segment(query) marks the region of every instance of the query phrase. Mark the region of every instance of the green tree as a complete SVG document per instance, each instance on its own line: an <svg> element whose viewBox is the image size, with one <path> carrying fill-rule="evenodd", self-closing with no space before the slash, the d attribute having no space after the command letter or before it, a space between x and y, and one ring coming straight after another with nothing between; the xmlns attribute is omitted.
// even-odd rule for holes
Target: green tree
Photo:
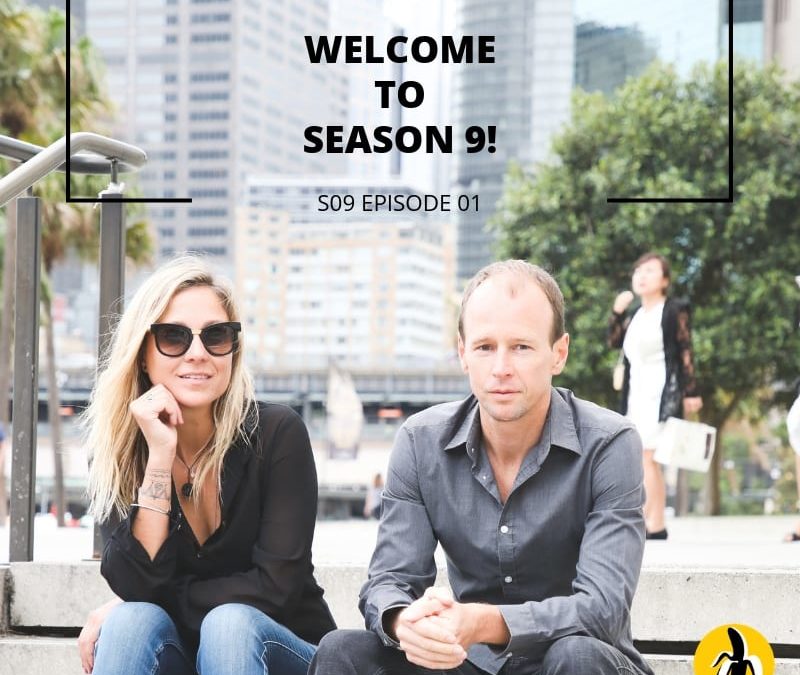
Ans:
<svg viewBox="0 0 800 675"><path fill-rule="evenodd" d="M615 406L609 373L616 356L608 351L604 338L608 314L616 293L630 286L630 265L643 251L658 250L673 263L673 293L692 302L696 369L705 394L702 419L720 428L746 398L781 381L791 381L800 371L800 336L794 327L798 290L793 278L800 268L800 83L790 82L775 68L760 69L738 61L734 78L734 203L607 203L608 196L724 197L728 192L727 105L727 63L699 67L684 81L671 68L656 63L640 77L628 81L612 98L576 91L571 123L553 143L554 161L538 168L534 178L518 167L511 169L496 225L500 239L498 254L530 259L554 271L565 293L572 344L570 362L560 382L586 397ZM722 458L719 441L711 478L711 512L719 513L719 469Z"/></svg>
<svg viewBox="0 0 800 675"><path fill-rule="evenodd" d="M2 54L7 57L0 69L0 131L45 146L64 135L66 127L66 21L64 13L53 9L46 13L34 8L21 9L9 0L0 0L0 25L3 29ZM49 281L53 268L72 249L83 259L96 260L99 246L97 217L87 205L65 204L65 175L53 173L34 186L34 193L42 199L42 264L43 268L42 309L47 359L48 407L54 456L55 494L59 524L64 525L64 502L59 399L52 318L52 291ZM79 38L70 48L70 122L73 131L91 129L98 132L99 120L106 119L112 106L106 97L100 61L87 38ZM146 221L138 220L126 229L127 257L137 265L149 260L152 252L152 242ZM95 194L107 184L108 178L72 175L71 193L87 195ZM13 263L13 254L10 260L7 255L4 289L4 336L10 335L10 312L5 311L6 296L11 296L13 275L7 271ZM0 408L7 410L2 382L3 372L0 366ZM14 234L11 213L6 234L7 249ZM0 361L8 362L8 346L0 357ZM0 504L6 504L0 484Z"/></svg>
<svg viewBox="0 0 800 675"><path fill-rule="evenodd" d="M52 174L36 186L35 193L42 198L42 219L43 227L41 248L42 262L41 312L46 354L46 378L48 390L48 417L54 464L54 499L59 527L64 525L65 504L62 453L62 436L60 414L60 388L58 382L52 307L53 291L50 282L55 265L64 259L70 250L74 251L81 260L96 261L99 253L99 223L97 215L88 205L64 203L64 174ZM147 221L137 220L126 228L126 257L133 263L139 265L149 261L152 253L152 242ZM71 190L73 194L96 194L107 183L107 179L84 176L73 176Z"/></svg>

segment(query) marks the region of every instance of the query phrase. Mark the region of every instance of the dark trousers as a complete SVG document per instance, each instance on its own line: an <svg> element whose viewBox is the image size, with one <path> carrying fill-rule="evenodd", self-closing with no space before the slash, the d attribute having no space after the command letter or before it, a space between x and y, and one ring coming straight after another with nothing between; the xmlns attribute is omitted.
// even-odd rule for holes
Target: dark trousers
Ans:
<svg viewBox="0 0 800 675"><path fill-rule="evenodd" d="M309 668L308 675L486 675L485 671L466 661L458 668L444 671L427 669L410 663L403 652L383 645L379 637L374 633L362 630L337 630L325 636L321 642ZM568 636L555 641L548 650L541 662L511 662L502 667L498 675L643 675L643 671L637 667L617 649L595 638L584 636Z"/></svg>
<svg viewBox="0 0 800 675"><path fill-rule="evenodd" d="M336 630L326 635L320 643L309 668L308 675L430 675L442 673L449 675L485 675L485 671L478 668L467 661L457 668L444 671L427 669L411 663L407 660L404 652L384 645L374 632L363 630Z"/></svg>

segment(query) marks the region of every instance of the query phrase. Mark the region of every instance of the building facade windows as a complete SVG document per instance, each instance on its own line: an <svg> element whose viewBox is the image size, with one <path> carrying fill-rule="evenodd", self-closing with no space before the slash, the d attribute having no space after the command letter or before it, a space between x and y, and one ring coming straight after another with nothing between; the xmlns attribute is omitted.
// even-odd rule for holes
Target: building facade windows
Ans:
<svg viewBox="0 0 800 675"><path fill-rule="evenodd" d="M230 42L230 33L204 33L202 34L193 34L191 37L191 43L213 43Z"/></svg>
<svg viewBox="0 0 800 675"><path fill-rule="evenodd" d="M227 235L228 230L224 227L189 227L188 232L189 236L205 237L223 237Z"/></svg>

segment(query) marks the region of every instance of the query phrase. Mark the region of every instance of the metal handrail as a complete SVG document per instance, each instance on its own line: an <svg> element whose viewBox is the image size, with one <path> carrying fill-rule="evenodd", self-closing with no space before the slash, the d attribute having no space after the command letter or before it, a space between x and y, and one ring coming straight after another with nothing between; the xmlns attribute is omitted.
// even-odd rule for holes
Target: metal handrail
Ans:
<svg viewBox="0 0 800 675"><path fill-rule="evenodd" d="M16 269L15 289L16 309L14 320L16 340L14 352L14 430L12 448L11 515L9 533L9 558L12 562L33 560L33 525L35 502L36 449L38 410L38 373L37 362L39 326L39 300L41 265L41 201L39 197L18 196L53 171L65 169L65 161L77 173L110 174L109 188L100 193L100 279L99 352L101 359L107 348L111 329L111 318L120 308L124 298L125 224L122 186L118 184L118 172L136 171L147 162L147 154L137 147L93 133L81 132L63 137L45 148L0 135L0 155L24 162L0 180L0 207L15 197L17 206ZM98 533L95 529L95 554L99 554ZM53 411L58 402L49 402ZM89 157L81 151L92 153Z"/></svg>
<svg viewBox="0 0 800 675"><path fill-rule="evenodd" d="M67 157L67 136L63 137L45 148L0 135L0 155L25 162L0 180L0 208L54 170L64 170ZM100 135L88 132L77 132L69 136L70 170L80 173L89 173L112 174L116 171L123 172L136 171L147 162L147 154L138 147ZM76 155L82 151L87 151L105 159L95 159L85 155Z"/></svg>
<svg viewBox="0 0 800 675"><path fill-rule="evenodd" d="M0 156L23 162L27 161L45 149L38 145L6 136L0 135ZM109 174L111 170L111 161L106 158L102 158L96 155L79 153L72 156L70 163L70 171L80 174L87 174L98 175ZM119 160L116 169L121 173L137 172L141 165L130 164ZM64 173L67 168L66 162L55 169Z"/></svg>

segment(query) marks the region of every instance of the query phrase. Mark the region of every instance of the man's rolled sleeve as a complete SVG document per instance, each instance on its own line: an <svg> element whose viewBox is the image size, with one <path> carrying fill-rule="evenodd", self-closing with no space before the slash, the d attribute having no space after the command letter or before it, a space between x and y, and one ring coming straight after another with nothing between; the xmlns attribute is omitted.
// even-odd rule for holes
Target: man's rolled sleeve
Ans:
<svg viewBox="0 0 800 675"><path fill-rule="evenodd" d="M385 644L397 647L397 642L385 634L382 618L387 611L409 605L423 594L426 588L433 584L436 574L434 555L437 541L420 492L413 436L404 425L398 433L390 460L382 501L382 513L375 550L369 568L368 580L361 589L359 607L365 618L366 627L379 635Z"/></svg>
<svg viewBox="0 0 800 675"><path fill-rule="evenodd" d="M630 606L638 581L644 546L644 525L642 513L643 492L640 437L632 428L624 427L597 454L592 470L592 509L587 518L574 579L572 585L573 594L514 605L500 605L499 609L508 627L511 637L509 643L497 653L516 653L539 652L541 644L570 635L590 635L613 645L628 628Z"/></svg>

